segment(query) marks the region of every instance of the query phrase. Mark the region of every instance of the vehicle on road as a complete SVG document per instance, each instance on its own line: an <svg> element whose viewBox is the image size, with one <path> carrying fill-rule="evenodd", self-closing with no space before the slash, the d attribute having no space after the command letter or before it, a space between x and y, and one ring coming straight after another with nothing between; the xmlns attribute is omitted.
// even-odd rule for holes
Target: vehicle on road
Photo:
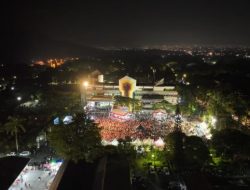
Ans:
<svg viewBox="0 0 250 190"><path fill-rule="evenodd" d="M19 156L30 156L31 154L31 152L29 151L24 151L20 153Z"/></svg>
<svg viewBox="0 0 250 190"><path fill-rule="evenodd" d="M16 156L16 153L15 152L11 152L7 154L5 155L7 156Z"/></svg>

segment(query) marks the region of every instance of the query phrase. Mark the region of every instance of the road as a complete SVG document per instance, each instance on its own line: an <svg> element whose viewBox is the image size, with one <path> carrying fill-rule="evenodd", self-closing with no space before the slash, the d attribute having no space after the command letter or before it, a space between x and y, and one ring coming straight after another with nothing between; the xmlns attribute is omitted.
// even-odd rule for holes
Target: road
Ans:
<svg viewBox="0 0 250 190"><path fill-rule="evenodd" d="M15 181L11 186L9 189L10 190L19 190L23 189L23 190L27 189L44 190L48 189L54 178L57 172L56 168L54 171L47 171L39 169L35 169L31 167L33 166L26 166L25 168ZM60 165L61 164L57 164L58 169Z"/></svg>
<svg viewBox="0 0 250 190"><path fill-rule="evenodd" d="M51 156L51 152L47 146L43 147L41 147L37 152L37 153L31 156L31 160L30 161L22 171L15 181L14 182L9 189L10 190L23 190L27 189L44 190L49 189L49 188L55 177L62 163L63 162L59 161L52 160L45 163L46 157Z"/></svg>

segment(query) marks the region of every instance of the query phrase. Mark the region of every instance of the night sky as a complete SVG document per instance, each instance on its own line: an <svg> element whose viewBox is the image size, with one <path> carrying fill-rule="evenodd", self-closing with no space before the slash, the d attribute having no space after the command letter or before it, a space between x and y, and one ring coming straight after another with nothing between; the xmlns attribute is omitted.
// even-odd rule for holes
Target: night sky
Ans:
<svg viewBox="0 0 250 190"><path fill-rule="evenodd" d="M76 44L91 46L113 46L117 47L126 46L133 47L159 45L192 45L196 44L201 45L250 45L250 0L244 0L231 1L225 0L202 0L198 1L190 0L166 0L162 1L156 0L112 1L105 0L97 1L93 0L89 1L83 0L81 1L65 0L55 1L40 0L32 1L23 0L11 5L8 14L8 35L9 43L17 45L18 47L27 46L31 43L35 43L40 39L64 41Z"/></svg>

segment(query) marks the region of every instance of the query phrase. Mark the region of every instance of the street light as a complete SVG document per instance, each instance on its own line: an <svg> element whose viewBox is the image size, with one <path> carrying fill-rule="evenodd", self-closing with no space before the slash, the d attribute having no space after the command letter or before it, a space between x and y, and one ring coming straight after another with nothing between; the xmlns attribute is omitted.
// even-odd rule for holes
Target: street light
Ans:
<svg viewBox="0 0 250 190"><path fill-rule="evenodd" d="M82 83L83 87L87 88L89 85L88 81L85 81Z"/></svg>
<svg viewBox="0 0 250 190"><path fill-rule="evenodd" d="M153 166L155 166L155 154L152 154L151 156L153 160Z"/></svg>
<svg viewBox="0 0 250 190"><path fill-rule="evenodd" d="M86 95L88 85L89 87L89 82L88 81L84 81L82 82L81 95L81 101L83 108L86 104L87 100Z"/></svg>
<svg viewBox="0 0 250 190"><path fill-rule="evenodd" d="M19 101L23 100L22 99L22 97L18 96L17 99Z"/></svg>

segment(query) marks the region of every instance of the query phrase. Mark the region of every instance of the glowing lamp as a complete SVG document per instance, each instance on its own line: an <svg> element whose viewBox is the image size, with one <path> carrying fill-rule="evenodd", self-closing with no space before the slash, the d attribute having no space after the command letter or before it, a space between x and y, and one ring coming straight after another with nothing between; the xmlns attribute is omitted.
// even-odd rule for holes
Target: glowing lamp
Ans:
<svg viewBox="0 0 250 190"><path fill-rule="evenodd" d="M90 85L89 84L88 81L85 81L81 84L86 88Z"/></svg>

